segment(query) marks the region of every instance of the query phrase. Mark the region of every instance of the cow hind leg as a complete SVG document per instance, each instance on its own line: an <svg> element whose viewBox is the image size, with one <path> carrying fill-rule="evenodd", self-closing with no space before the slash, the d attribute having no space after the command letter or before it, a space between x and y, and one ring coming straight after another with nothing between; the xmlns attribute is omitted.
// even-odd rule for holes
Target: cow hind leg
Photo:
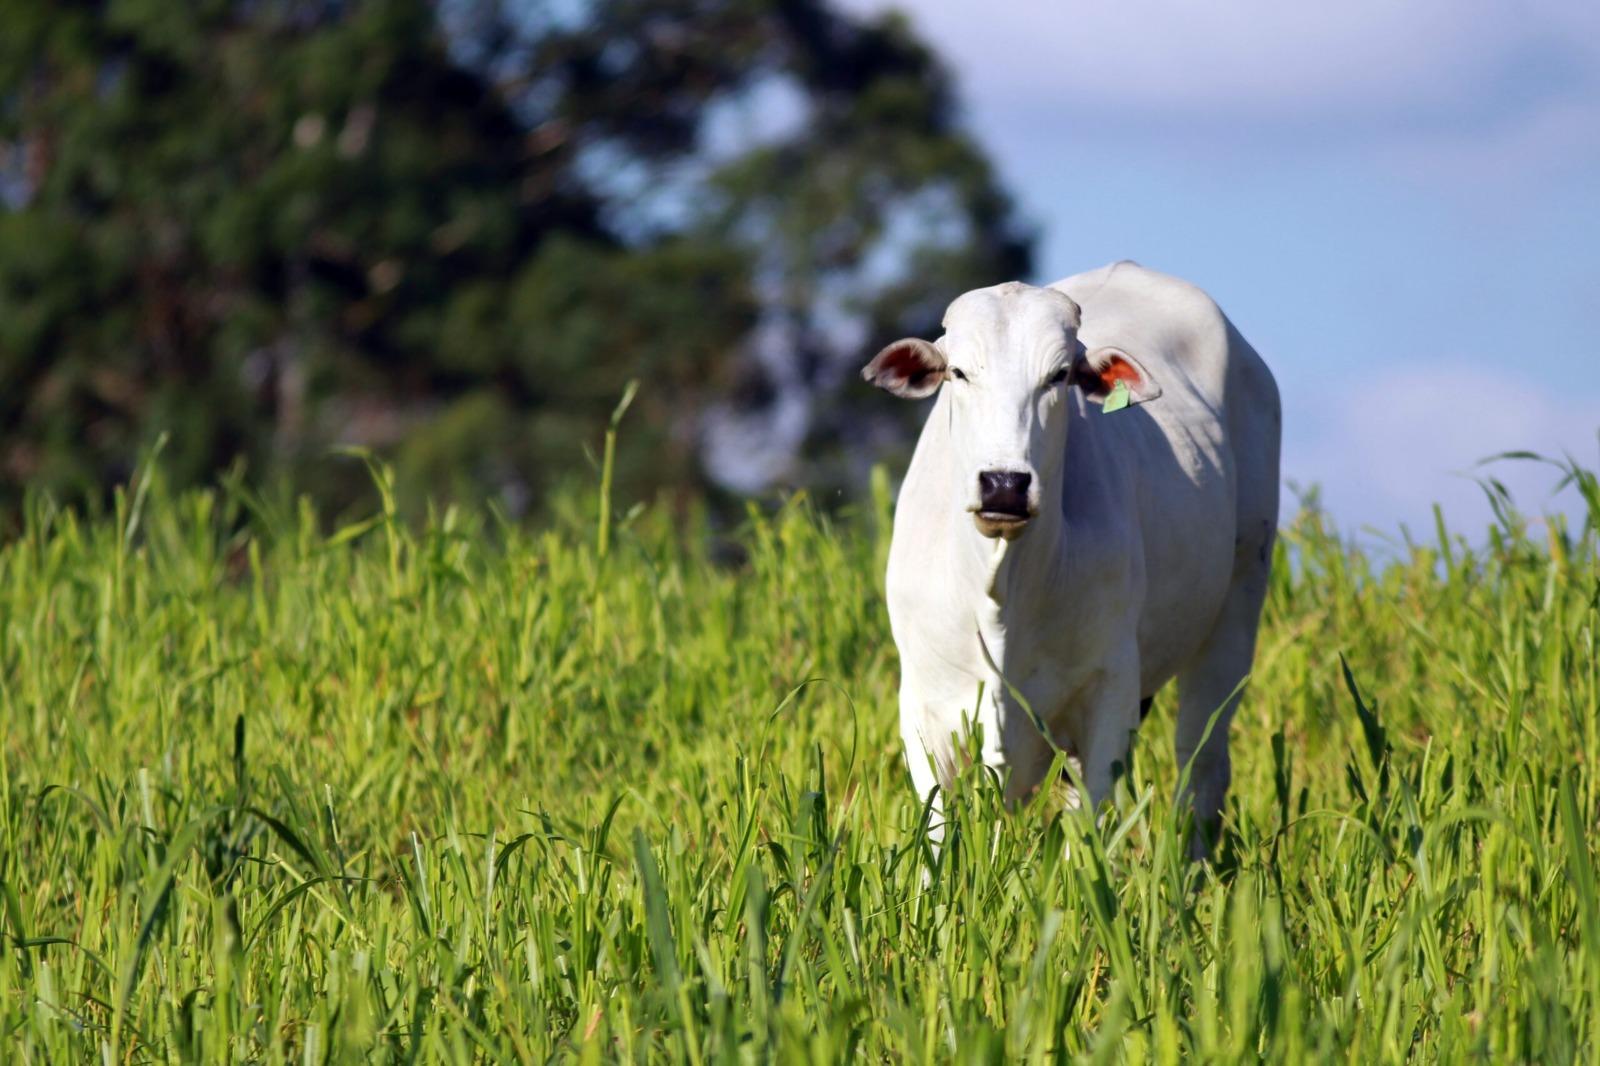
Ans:
<svg viewBox="0 0 1600 1066"><path fill-rule="evenodd" d="M1178 801L1193 808L1194 826L1189 843L1190 858L1207 858L1220 830L1221 816L1232 773L1228 744L1229 727L1252 663L1260 612L1267 585L1267 565L1252 559L1236 577L1211 633L1194 658L1178 673L1179 704L1174 745L1180 774L1188 767L1187 785L1180 789ZM1270 544L1258 558L1270 559Z"/></svg>

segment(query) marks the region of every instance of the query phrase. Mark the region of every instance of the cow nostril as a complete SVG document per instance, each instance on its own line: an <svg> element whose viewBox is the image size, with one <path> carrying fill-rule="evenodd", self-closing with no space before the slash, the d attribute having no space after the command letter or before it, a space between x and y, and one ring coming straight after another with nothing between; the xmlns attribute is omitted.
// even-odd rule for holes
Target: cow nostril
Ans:
<svg viewBox="0 0 1600 1066"><path fill-rule="evenodd" d="M980 504L983 511L1022 516L1028 515L1028 491L1031 484L1031 474L1024 472L1002 471L984 471L979 473Z"/></svg>

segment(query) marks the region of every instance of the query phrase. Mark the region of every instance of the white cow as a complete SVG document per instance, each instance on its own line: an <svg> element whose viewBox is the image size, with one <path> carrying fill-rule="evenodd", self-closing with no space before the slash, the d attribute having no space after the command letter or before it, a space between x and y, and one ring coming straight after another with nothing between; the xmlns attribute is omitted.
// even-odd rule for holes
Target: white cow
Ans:
<svg viewBox="0 0 1600 1066"><path fill-rule="evenodd" d="M951 782L971 724L981 727L981 761L1006 774L1008 799L1023 798L1041 783L1052 749L1010 690L1020 691L1056 744L1077 758L1092 804L1105 800L1151 697L1171 677L1180 682L1176 748L1180 765L1191 764L1190 795L1199 826L1190 853L1203 856L1218 821L1231 774L1226 734L1240 685L1250 668L1276 531L1281 413L1275 381L1265 364L1205 292L1183 281L1124 261L1041 288L1014 282L963 294L949 306L938 341L905 339L883 348L862 372L865 379L903 398L937 394L899 496L887 574L889 617L901 660L901 726L909 769L920 796ZM1206 726L1223 709L1204 745Z"/></svg>

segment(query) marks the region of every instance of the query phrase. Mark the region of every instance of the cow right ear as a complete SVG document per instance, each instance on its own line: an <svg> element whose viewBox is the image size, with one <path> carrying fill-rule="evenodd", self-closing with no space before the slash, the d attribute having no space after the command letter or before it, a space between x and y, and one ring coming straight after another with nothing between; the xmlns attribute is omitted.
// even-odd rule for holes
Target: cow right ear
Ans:
<svg viewBox="0 0 1600 1066"><path fill-rule="evenodd" d="M861 372L864 380L897 396L909 399L920 399L934 394L946 377L948 364L942 352L932 343L916 338L907 338L892 342L877 353Z"/></svg>

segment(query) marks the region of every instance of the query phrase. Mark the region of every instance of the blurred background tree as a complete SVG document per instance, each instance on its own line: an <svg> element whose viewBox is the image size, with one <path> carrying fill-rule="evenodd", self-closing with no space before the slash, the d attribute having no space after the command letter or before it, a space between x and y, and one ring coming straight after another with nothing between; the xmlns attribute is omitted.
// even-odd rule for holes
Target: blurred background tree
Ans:
<svg viewBox="0 0 1600 1066"><path fill-rule="evenodd" d="M393 460L409 496L496 497L513 515L536 509L553 483L593 477L587 454L628 378L643 383L617 457L623 492L853 483L869 457L906 438L897 415L853 385L855 366L893 335L935 333L945 303L962 289L1028 274L1032 241L976 143L961 129L948 73L902 18L859 22L816 0L607 0L513 3L502 0L0 0L0 507L35 485L68 499L101 497L163 429L171 434L164 465L180 481L205 481L242 456L253 477L282 478L337 505L360 492L364 473L327 457L334 444L366 445Z"/></svg>

